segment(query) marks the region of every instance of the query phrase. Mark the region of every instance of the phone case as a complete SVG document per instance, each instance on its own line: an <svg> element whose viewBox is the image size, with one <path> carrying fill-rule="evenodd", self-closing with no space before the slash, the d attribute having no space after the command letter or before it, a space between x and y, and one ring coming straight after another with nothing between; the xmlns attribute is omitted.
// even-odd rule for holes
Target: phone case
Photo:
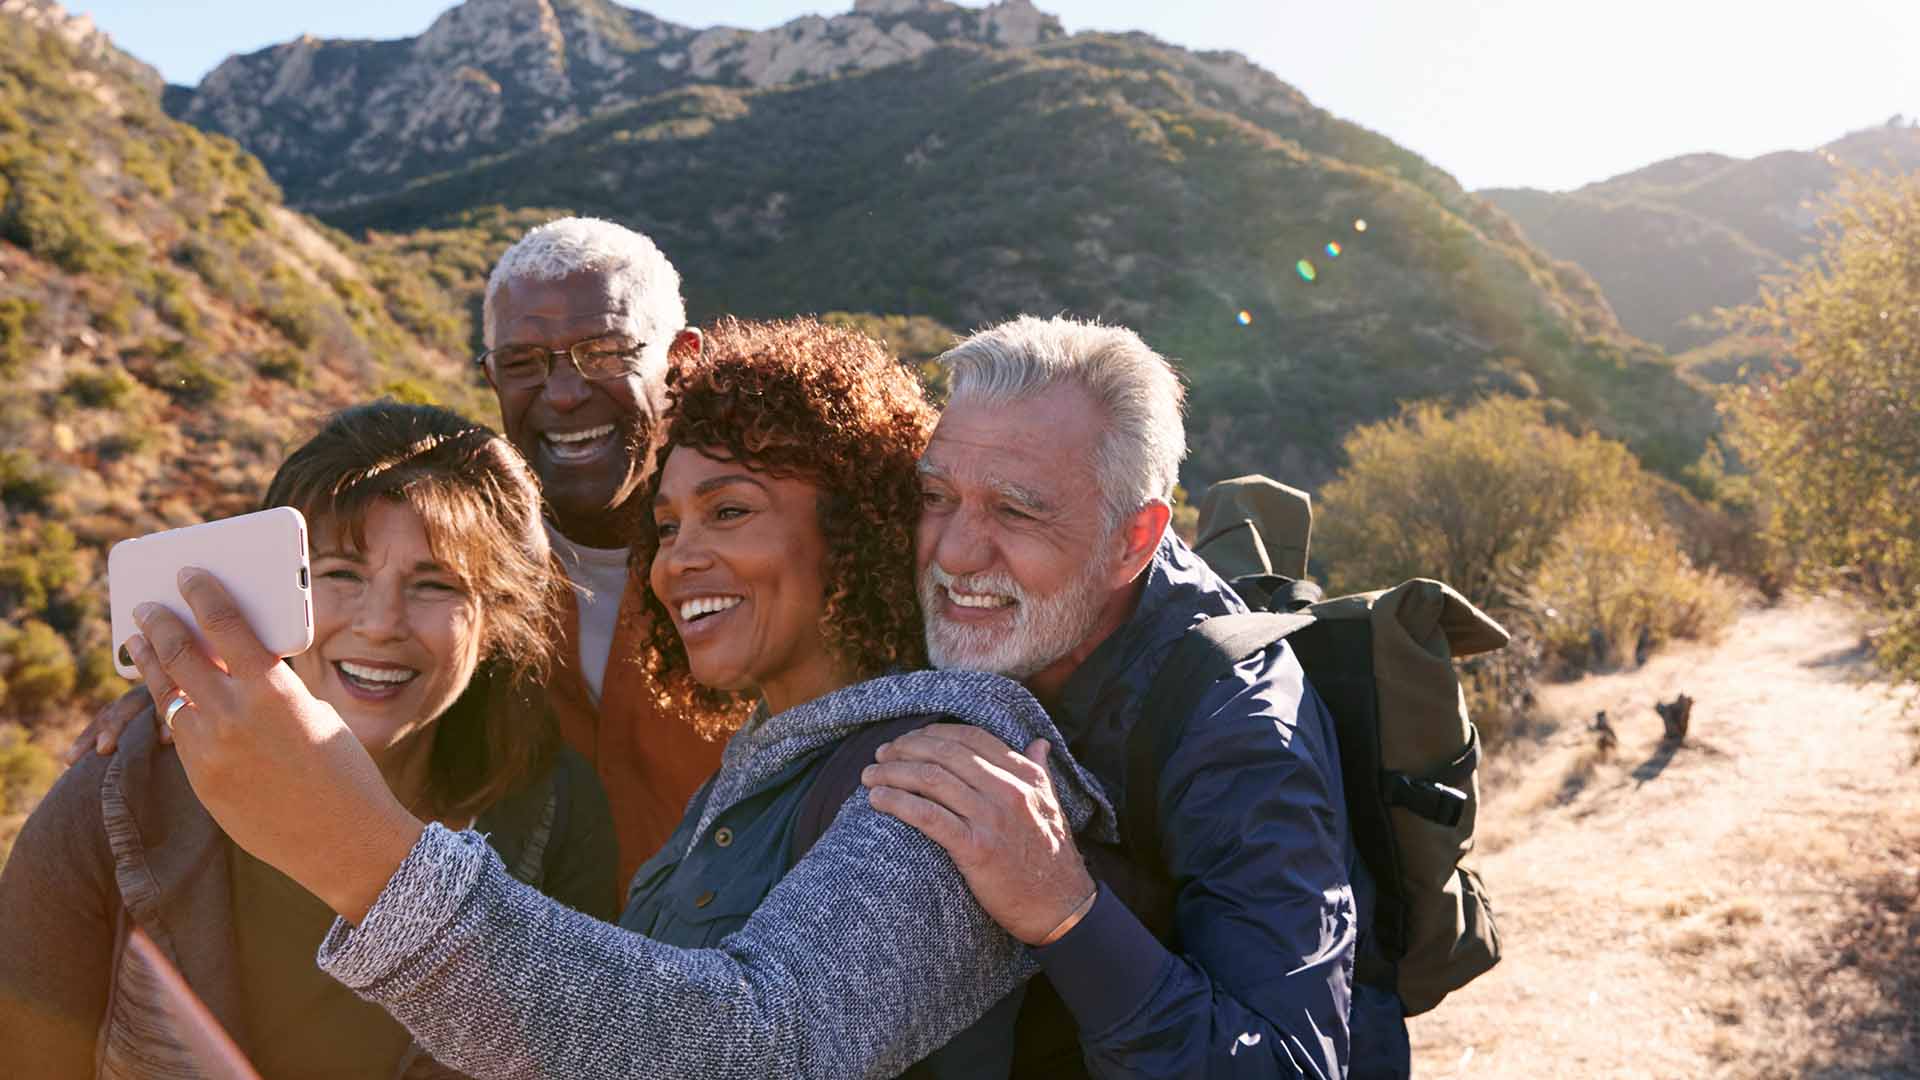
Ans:
<svg viewBox="0 0 1920 1080"><path fill-rule="evenodd" d="M120 645L138 631L130 612L142 602L160 603L189 624L205 649L207 644L176 585L178 571L192 565L211 572L230 593L265 648L283 657L299 654L312 645L313 629L306 521L298 510L282 507L153 534L119 542L109 552L108 571L115 669L124 677L139 680L139 671L122 660Z"/></svg>

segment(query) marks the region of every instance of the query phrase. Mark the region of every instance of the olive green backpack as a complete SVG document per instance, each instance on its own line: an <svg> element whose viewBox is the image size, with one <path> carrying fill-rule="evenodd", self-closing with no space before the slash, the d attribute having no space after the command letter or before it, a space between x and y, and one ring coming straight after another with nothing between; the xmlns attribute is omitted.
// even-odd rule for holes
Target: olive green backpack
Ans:
<svg viewBox="0 0 1920 1080"><path fill-rule="evenodd" d="M1158 839L1157 774L1203 690L1241 660L1285 638L1336 722L1345 795L1354 841L1377 886L1373 941L1357 977L1397 992L1408 1016L1426 1011L1499 961L1500 947L1484 885L1460 860L1471 850L1478 798L1479 744L1452 661L1504 647L1508 632L1454 590L1439 581L1418 578L1384 590L1324 600L1305 575L1312 523L1309 496L1259 475L1214 484L1202 502L1196 550L1256 611L1205 620L1186 636L1157 673L1129 743L1125 840L1137 862L1163 868Z"/></svg>

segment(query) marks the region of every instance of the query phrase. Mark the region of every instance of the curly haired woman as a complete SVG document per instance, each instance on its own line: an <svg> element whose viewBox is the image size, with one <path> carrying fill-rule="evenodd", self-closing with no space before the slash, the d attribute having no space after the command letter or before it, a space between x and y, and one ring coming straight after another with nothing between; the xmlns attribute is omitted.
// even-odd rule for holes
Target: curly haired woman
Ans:
<svg viewBox="0 0 1920 1080"><path fill-rule="evenodd" d="M677 833L637 876L620 929L577 915L513 881L475 835L417 822L397 805L349 823L358 842L346 849L339 809L374 799L349 746L318 736L328 718L289 686L252 676L258 644L242 631L210 636L234 675L220 674L163 615L146 624L138 658L182 654L151 676L184 686L195 702L175 726L184 761L233 835L324 898L344 917L321 947L322 968L396 1015L435 1056L477 1077L874 1077L899 1075L1005 1000L1035 968L1027 950L984 915L948 855L915 829L872 809L863 788L804 824L807 796L850 747L893 724L940 718L975 724L1017 748L1041 738L1065 745L1045 713L1017 683L981 673L914 671L923 650L910 543L918 506L916 461L934 421L915 378L875 341L813 321L719 324L675 382L666 456L652 495L655 520L636 550L649 565L664 680L678 695L748 694L760 705L727 744L719 771L693 799ZM1074 830L1113 839L1113 813L1090 776L1057 750L1047 764ZM1007 1048L952 1045L930 1064L937 1075L1005 1073ZM210 589L194 600L204 627L231 622Z"/></svg>

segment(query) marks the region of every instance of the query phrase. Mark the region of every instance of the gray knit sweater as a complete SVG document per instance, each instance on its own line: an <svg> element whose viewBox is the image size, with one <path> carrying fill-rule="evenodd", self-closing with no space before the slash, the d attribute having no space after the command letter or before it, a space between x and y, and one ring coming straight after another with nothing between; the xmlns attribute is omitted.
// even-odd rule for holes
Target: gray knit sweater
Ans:
<svg viewBox="0 0 1920 1080"><path fill-rule="evenodd" d="M770 893L743 929L709 950L676 949L581 915L514 881L480 836L430 826L357 929L339 921L319 950L321 968L396 1016L435 1057L482 1080L512 1077L883 1077L896 1075L973 1022L1036 969L1026 949L987 918L946 853L913 828L870 808L864 789L848 800L830 829ZM701 828L763 777L869 723L915 714L940 713L984 728L1018 749L1044 737L1056 748L1049 765L1060 801L1075 830L1109 841L1117 835L1113 812L1097 782L1064 753L1065 741L1036 702L1016 683L979 673L917 672L864 682L757 722L730 741Z"/></svg>

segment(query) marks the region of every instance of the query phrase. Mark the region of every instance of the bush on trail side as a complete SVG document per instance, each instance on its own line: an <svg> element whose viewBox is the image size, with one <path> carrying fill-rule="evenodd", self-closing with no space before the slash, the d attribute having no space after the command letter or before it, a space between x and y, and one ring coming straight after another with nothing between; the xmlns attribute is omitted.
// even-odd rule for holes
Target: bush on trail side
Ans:
<svg viewBox="0 0 1920 1080"><path fill-rule="evenodd" d="M1715 572L1696 568L1670 527L1634 516L1622 517L1591 511L1572 521L1557 537L1530 581L1524 607L1535 617L1530 621L1550 657L1571 669L1610 670L1643 660L1648 652L1676 639L1712 639L1731 622L1740 600L1736 588Z"/></svg>
<svg viewBox="0 0 1920 1080"><path fill-rule="evenodd" d="M1439 403L1412 405L1396 419L1357 428L1343 444L1350 463L1320 494L1315 553L1326 561L1330 594L1384 587L1417 575L1445 580L1516 632L1508 649L1461 665L1471 710L1489 745L1495 744L1533 708L1533 683L1548 671L1620 666L1673 639L1711 638L1731 620L1738 602L1738 589L1728 580L1696 566L1663 507L1662 495L1675 493L1644 471L1625 445L1593 434L1577 435L1550 424L1541 403L1495 396L1449 414Z"/></svg>
<svg viewBox="0 0 1920 1080"><path fill-rule="evenodd" d="M1877 638L1880 659L1899 678L1920 681L1920 178L1856 177L1824 221L1820 256L1790 278L1765 290L1760 304L1741 312L1750 327L1780 343L1788 362L1730 393L1722 406L1730 420L1729 437L1749 471L1748 490L1785 576L1808 585L1849 585L1890 615L1891 626Z"/></svg>
<svg viewBox="0 0 1920 1080"><path fill-rule="evenodd" d="M1650 482L1625 445L1593 435L1575 435L1548 424L1540 403L1495 396L1449 415L1442 405L1427 402L1407 408L1400 417L1355 429L1342 444L1349 463L1321 493L1316 549L1328 557L1331 592L1381 587L1415 576L1439 577L1484 608L1512 607L1524 593L1526 579L1561 533L1578 515L1594 510L1622 515L1658 513Z"/></svg>

